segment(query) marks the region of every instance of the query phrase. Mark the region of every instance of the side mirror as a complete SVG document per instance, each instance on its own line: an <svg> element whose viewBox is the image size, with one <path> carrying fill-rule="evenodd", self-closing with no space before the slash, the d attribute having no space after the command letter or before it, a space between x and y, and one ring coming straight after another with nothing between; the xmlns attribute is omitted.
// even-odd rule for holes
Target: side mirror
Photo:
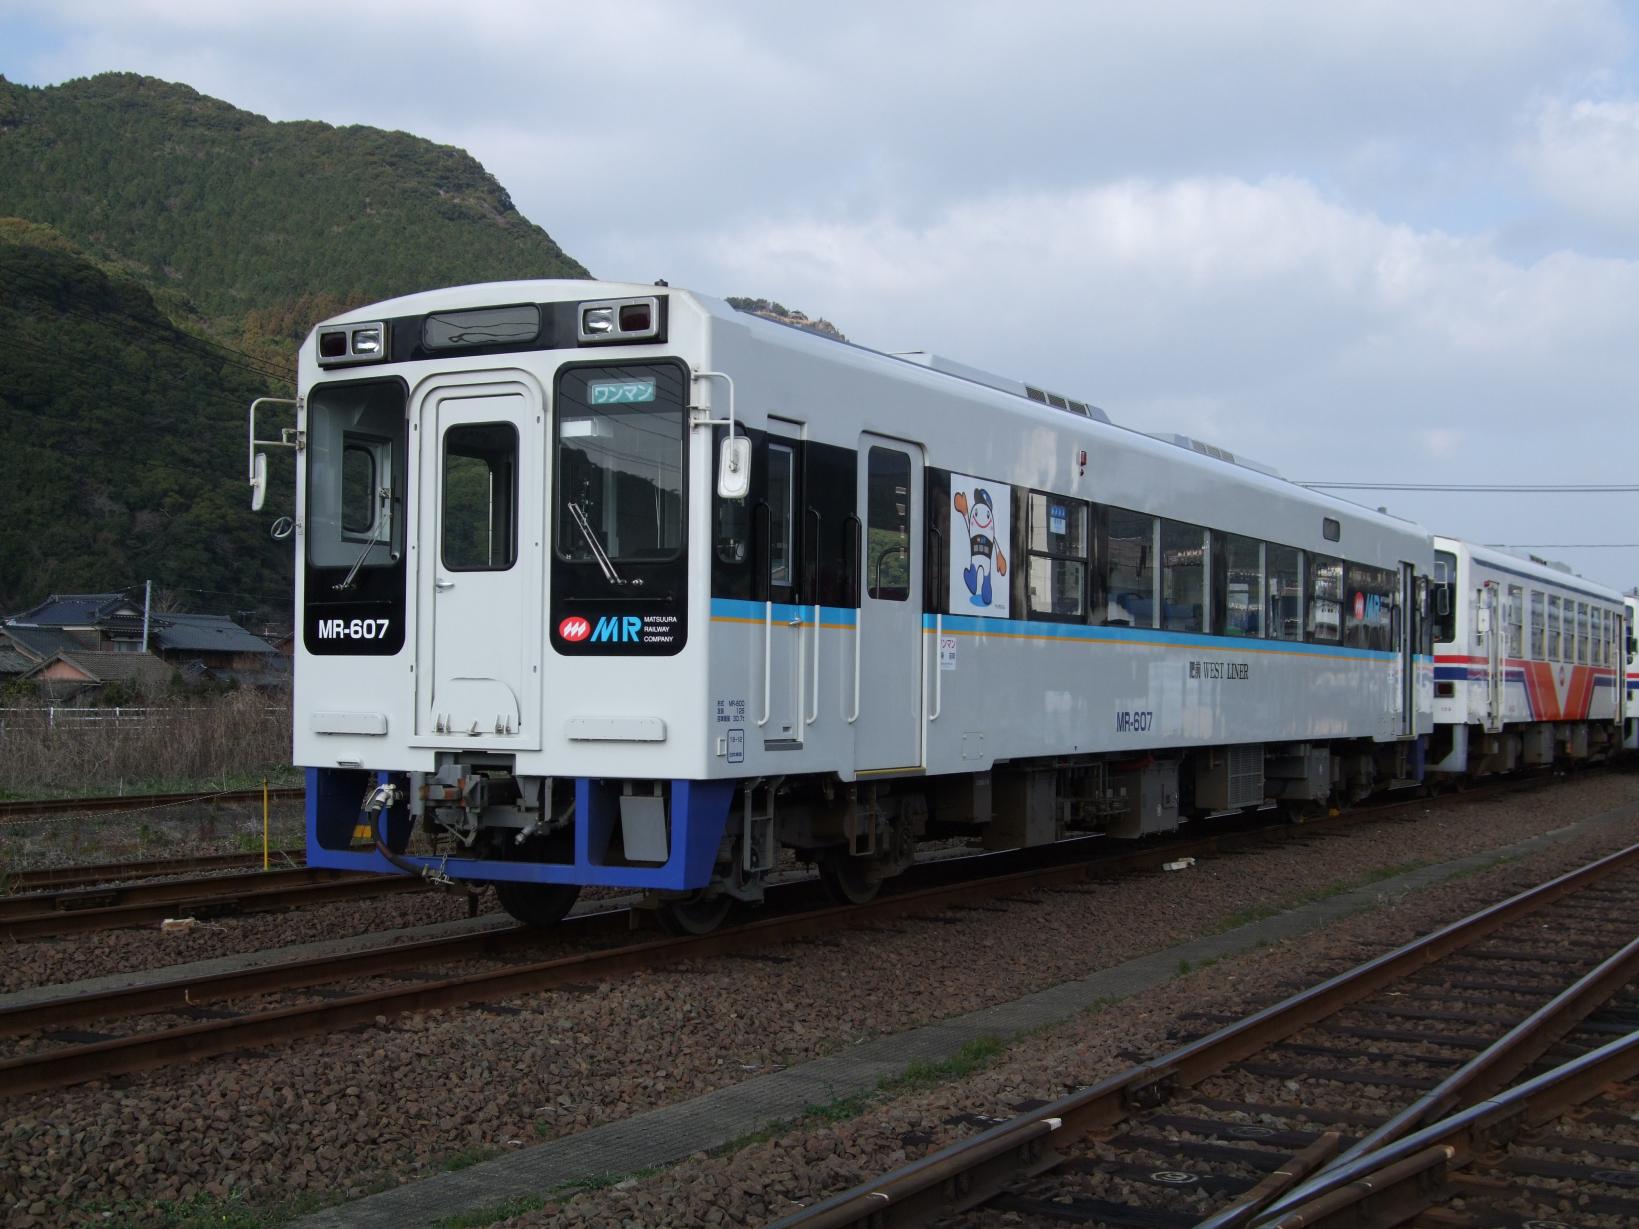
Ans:
<svg viewBox="0 0 1639 1229"><path fill-rule="evenodd" d="M751 440L745 435L730 435L721 440L719 452L717 494L720 499L741 500L749 494L751 467Z"/></svg>
<svg viewBox="0 0 1639 1229"><path fill-rule="evenodd" d="M1443 617L1450 615L1450 595L1449 586L1443 584L1436 587L1435 609L1437 614Z"/></svg>
<svg viewBox="0 0 1639 1229"><path fill-rule="evenodd" d="M251 492L251 510L256 513L262 509L265 499L267 484L267 457L265 453L254 453L250 480Z"/></svg>

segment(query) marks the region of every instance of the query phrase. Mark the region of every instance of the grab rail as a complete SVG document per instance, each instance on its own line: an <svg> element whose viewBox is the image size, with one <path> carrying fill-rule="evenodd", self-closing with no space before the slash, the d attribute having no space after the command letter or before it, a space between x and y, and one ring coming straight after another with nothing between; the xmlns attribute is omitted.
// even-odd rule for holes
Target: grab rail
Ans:
<svg viewBox="0 0 1639 1229"><path fill-rule="evenodd" d="M855 724L860 714L861 692L861 642L863 630L863 582L864 528L863 523L858 516L850 516L855 528L853 536L853 585L856 610L856 620L854 632L853 685L853 706L851 715L847 719L848 724Z"/></svg>

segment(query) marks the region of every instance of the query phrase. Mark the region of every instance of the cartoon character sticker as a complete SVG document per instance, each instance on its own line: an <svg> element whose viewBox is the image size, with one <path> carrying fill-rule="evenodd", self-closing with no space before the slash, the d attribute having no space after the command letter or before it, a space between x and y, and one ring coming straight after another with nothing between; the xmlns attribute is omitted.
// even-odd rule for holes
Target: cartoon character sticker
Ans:
<svg viewBox="0 0 1639 1229"><path fill-rule="evenodd" d="M950 611L1004 619L1009 613L1008 561L1005 552L1009 542L1011 487L982 479L952 474L952 530L950 534Z"/></svg>

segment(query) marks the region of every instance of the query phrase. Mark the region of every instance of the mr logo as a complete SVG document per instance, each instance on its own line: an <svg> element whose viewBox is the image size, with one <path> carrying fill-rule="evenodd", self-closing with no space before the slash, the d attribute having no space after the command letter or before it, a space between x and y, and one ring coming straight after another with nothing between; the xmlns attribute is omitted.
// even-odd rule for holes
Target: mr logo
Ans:
<svg viewBox="0 0 1639 1229"><path fill-rule="evenodd" d="M558 633L563 640L573 643L589 640L595 643L636 643L641 640L642 620L640 616L605 616L598 619L595 626L581 616L568 616L559 623Z"/></svg>

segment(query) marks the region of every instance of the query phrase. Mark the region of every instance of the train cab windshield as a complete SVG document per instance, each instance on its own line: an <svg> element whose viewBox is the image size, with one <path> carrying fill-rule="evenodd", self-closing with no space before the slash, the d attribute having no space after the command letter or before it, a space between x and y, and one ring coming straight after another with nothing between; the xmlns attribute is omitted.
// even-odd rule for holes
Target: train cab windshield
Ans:
<svg viewBox="0 0 1639 1229"><path fill-rule="evenodd" d="M325 384L313 390L308 407L307 444L308 460L306 538L309 562L315 568L346 569L337 589L355 585L361 572L393 565L403 556L403 511L405 432L404 393L397 381Z"/></svg>
<svg viewBox="0 0 1639 1229"><path fill-rule="evenodd" d="M560 559L594 563L611 586L630 583L623 566L670 561L681 553L684 538L685 374L667 363L626 366L575 367L560 373L556 403L557 449L555 544Z"/></svg>

